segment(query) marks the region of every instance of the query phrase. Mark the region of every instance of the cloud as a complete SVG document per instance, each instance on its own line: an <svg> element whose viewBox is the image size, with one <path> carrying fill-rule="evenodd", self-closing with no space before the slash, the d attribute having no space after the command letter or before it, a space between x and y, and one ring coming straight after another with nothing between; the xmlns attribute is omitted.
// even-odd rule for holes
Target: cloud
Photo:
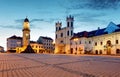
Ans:
<svg viewBox="0 0 120 77"><path fill-rule="evenodd" d="M96 10L103 9L117 9L119 6L120 0L90 0L88 7L91 7L93 9L98 9Z"/></svg>
<svg viewBox="0 0 120 77"><path fill-rule="evenodd" d="M22 26L20 25L0 25L1 28L14 29L22 29Z"/></svg>
<svg viewBox="0 0 120 77"><path fill-rule="evenodd" d="M44 21L44 19L34 19L30 20L30 23L37 22ZM23 23L24 21L24 19L18 19L14 21L17 23Z"/></svg>
<svg viewBox="0 0 120 77"><path fill-rule="evenodd" d="M76 21L83 22L99 22L104 23L105 22L103 18L101 21L100 17L103 17L107 15L104 13L98 13L100 14L87 12L85 13L80 13L72 14L76 19Z"/></svg>
<svg viewBox="0 0 120 77"><path fill-rule="evenodd" d="M51 23L55 21L61 20L63 19L55 18L46 18L40 19L37 18L30 20L30 23L39 22L44 22ZM17 23L23 23L24 21L24 19L18 19L14 21Z"/></svg>
<svg viewBox="0 0 120 77"><path fill-rule="evenodd" d="M31 23L36 22L40 22L41 21L42 22L46 20L43 19L33 19L29 22Z"/></svg>
<svg viewBox="0 0 120 77"><path fill-rule="evenodd" d="M42 29L42 27L41 27L37 24L34 22L45 22L46 24L46 22L50 24L56 21L60 20L62 19L54 18L50 18L46 19L34 19L30 20L30 28L33 29ZM20 29L20 31L23 27L23 25L24 19L18 19L16 20L15 21L16 25L0 25L0 28L15 29Z"/></svg>
<svg viewBox="0 0 120 77"><path fill-rule="evenodd" d="M17 24L19 25L0 25L0 28L4 28L11 29L15 29L22 30L23 29L23 25ZM33 29L43 29L41 27L37 26L34 24L30 24L30 28Z"/></svg>
<svg viewBox="0 0 120 77"><path fill-rule="evenodd" d="M66 8L75 9L91 9L98 10L111 9L118 9L120 6L120 0L83 0L85 1L81 0L70 0L69 3L70 4L72 5L70 6L66 6Z"/></svg>
<svg viewBox="0 0 120 77"><path fill-rule="evenodd" d="M18 19L14 21L17 23L23 23L24 19Z"/></svg>
<svg viewBox="0 0 120 77"><path fill-rule="evenodd" d="M45 18L43 19L33 19L29 22L31 23L36 22L43 22L52 23L56 21L62 20L63 19L55 18Z"/></svg>
<svg viewBox="0 0 120 77"><path fill-rule="evenodd" d="M94 18L103 16L107 16L106 15L105 13L98 13L100 14L87 12L85 13L81 13L71 14L75 17L79 17L86 18Z"/></svg>

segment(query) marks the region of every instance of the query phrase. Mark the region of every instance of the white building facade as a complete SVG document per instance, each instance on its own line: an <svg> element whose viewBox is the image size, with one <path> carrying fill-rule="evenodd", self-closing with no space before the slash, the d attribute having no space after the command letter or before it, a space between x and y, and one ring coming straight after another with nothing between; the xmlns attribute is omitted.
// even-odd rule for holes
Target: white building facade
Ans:
<svg viewBox="0 0 120 77"><path fill-rule="evenodd" d="M4 52L4 47L0 46L0 52Z"/></svg>
<svg viewBox="0 0 120 77"><path fill-rule="evenodd" d="M21 47L22 45L22 37L19 37L15 35L12 36L8 38L7 39L7 51L14 52L16 51L16 47Z"/></svg>
<svg viewBox="0 0 120 77"><path fill-rule="evenodd" d="M53 53L57 53L55 54L60 53L65 54L65 53L69 54L70 52L70 40L73 35L73 33L74 25L73 27L74 17L70 16L66 18L66 25L67 23L66 27L63 27L62 29L62 23L61 22L57 22L55 25L56 29L55 36L55 52Z"/></svg>

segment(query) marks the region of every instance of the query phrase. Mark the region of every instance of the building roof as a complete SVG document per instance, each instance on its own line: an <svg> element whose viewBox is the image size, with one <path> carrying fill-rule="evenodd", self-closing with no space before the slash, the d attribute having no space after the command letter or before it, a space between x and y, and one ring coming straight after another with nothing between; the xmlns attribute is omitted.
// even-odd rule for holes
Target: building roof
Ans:
<svg viewBox="0 0 120 77"><path fill-rule="evenodd" d="M47 40L54 40L52 38L48 37L41 36L39 37Z"/></svg>
<svg viewBox="0 0 120 77"><path fill-rule="evenodd" d="M87 37L88 33L87 31L83 31L83 32L74 33L74 35L71 39L71 40L75 38Z"/></svg>
<svg viewBox="0 0 120 77"><path fill-rule="evenodd" d="M24 22L29 22L28 18L26 17L24 20Z"/></svg>
<svg viewBox="0 0 120 77"><path fill-rule="evenodd" d="M0 46L0 48L5 48L1 46Z"/></svg>
<svg viewBox="0 0 120 77"><path fill-rule="evenodd" d="M14 35L8 38L9 39L18 39L22 40L22 37L21 37Z"/></svg>
<svg viewBox="0 0 120 77"><path fill-rule="evenodd" d="M30 43L36 44L40 44L38 42L34 41L30 41Z"/></svg>
<svg viewBox="0 0 120 77"><path fill-rule="evenodd" d="M104 32L105 28L101 29L96 30L95 35L96 36L103 35L101 34L106 34L108 32Z"/></svg>
<svg viewBox="0 0 120 77"><path fill-rule="evenodd" d="M99 29L88 32L87 31L79 32L75 34L74 35L71 39L75 38L78 37L76 38L85 37L91 37L98 36L102 35L116 32L120 32L120 24L117 25L112 22L110 22L108 26L105 28L101 28L103 29L97 28Z"/></svg>
<svg viewBox="0 0 120 77"><path fill-rule="evenodd" d="M76 34L75 35L79 37L87 37L88 32L86 31L82 31L84 32L79 32Z"/></svg>

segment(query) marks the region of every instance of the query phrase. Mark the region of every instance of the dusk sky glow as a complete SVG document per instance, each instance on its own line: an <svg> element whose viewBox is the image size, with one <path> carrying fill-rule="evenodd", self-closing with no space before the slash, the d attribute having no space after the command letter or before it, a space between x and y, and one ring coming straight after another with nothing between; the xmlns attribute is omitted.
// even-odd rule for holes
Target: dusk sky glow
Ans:
<svg viewBox="0 0 120 77"><path fill-rule="evenodd" d="M22 36L23 21L26 17L27 16L30 22L31 34L31 40L32 40L36 41L39 37L40 36L45 36L52 37L54 40L55 38L55 22L59 21L62 22L63 27L66 26L66 17L70 15L74 16L74 32L87 31L96 30L98 27L103 28L107 27L107 26L111 21L115 23L116 24L120 24L120 0L0 0L0 46L1 46L5 47L5 51L6 49L6 39L11 36L13 35Z"/></svg>

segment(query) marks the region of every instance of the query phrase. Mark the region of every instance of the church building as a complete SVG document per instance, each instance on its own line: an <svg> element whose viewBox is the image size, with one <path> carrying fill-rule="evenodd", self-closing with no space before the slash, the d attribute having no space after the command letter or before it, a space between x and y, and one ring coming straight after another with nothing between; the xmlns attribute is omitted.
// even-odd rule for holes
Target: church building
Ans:
<svg viewBox="0 0 120 77"><path fill-rule="evenodd" d="M70 15L70 16L66 18L66 27L63 27L62 29L62 23L58 21L55 25L56 29L55 36L56 34L55 41L55 53L57 54L58 53L62 53L63 54L68 53L66 54L70 53L70 40L73 36L73 30L74 28L73 27L74 17Z"/></svg>

